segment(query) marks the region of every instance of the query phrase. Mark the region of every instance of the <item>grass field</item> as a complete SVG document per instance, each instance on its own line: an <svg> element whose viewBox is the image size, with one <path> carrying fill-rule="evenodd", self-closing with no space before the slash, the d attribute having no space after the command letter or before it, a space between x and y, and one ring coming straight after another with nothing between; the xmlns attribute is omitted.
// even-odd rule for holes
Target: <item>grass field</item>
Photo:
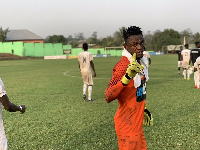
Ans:
<svg viewBox="0 0 200 150"><path fill-rule="evenodd" d="M118 148L113 119L118 106L117 99L109 104L104 100L104 92L110 80L113 67L121 57L112 57L110 58L94 58L94 62L97 75L94 79L93 96L94 102L84 102L82 99L82 81L78 66L77 59L69 60L49 60L37 59L1 61L0 66L1 70L0 75L4 83L8 95L11 101L16 104L25 104L27 108L26 113L22 115L18 112L14 113L10 113L3 110L3 114L4 126L10 150L107 150L117 150ZM154 118L154 125L150 127L144 126L144 131L147 143L148 150L200 150L200 102L199 95L200 91L194 88L193 74L191 75L192 79L188 81L177 75L177 55L162 55L160 56L151 56L152 64L150 65L149 74L150 79L147 84L147 99L146 104L148 108L152 113Z"/></svg>

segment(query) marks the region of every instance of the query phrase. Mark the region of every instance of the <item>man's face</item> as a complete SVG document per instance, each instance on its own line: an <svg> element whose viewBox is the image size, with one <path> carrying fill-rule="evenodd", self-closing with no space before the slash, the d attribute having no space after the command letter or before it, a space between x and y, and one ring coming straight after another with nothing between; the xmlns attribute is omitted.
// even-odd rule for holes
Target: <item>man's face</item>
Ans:
<svg viewBox="0 0 200 150"><path fill-rule="evenodd" d="M138 58L142 58L143 57L144 45L144 39L142 35L133 35L129 37L130 38L126 40L128 41L124 44L124 48L132 55L135 53L136 53L136 57Z"/></svg>

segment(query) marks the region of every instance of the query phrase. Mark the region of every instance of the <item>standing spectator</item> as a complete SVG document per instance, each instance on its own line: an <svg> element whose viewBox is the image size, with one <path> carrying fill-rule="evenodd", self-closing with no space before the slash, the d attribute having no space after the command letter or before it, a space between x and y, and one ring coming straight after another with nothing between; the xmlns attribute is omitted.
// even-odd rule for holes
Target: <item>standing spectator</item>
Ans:
<svg viewBox="0 0 200 150"><path fill-rule="evenodd" d="M185 44L185 49L181 51L181 53L183 60L182 67L183 65L183 71L184 79L190 80L190 72L188 72L188 64L189 66L191 62L190 57L191 50L187 49L189 48L189 44Z"/></svg>
<svg viewBox="0 0 200 150"><path fill-rule="evenodd" d="M83 86L83 99L86 100L86 92L88 87L88 101L92 102L94 100L90 97L92 97L92 89L93 83L92 72L93 69L94 74L93 76L96 77L96 74L94 66L92 54L86 50L88 50L88 44L86 43L83 44L83 49L84 51L79 54L78 58L79 64L79 68L82 76L83 82L84 83Z"/></svg>
<svg viewBox="0 0 200 150"><path fill-rule="evenodd" d="M194 64L196 61L196 60L200 55L200 42L195 42L196 48L191 50L191 59L194 71L194 76L195 88L197 88L197 80L198 74L197 76L197 71L198 70L194 69Z"/></svg>
<svg viewBox="0 0 200 150"><path fill-rule="evenodd" d="M148 53L145 49L143 52L143 57L145 57L148 61L148 68L151 63L151 60L149 52Z"/></svg>
<svg viewBox="0 0 200 150"><path fill-rule="evenodd" d="M196 62L194 64L194 72L196 72L196 78L195 87L198 89L200 89L200 58L199 56L196 60Z"/></svg>
<svg viewBox="0 0 200 150"><path fill-rule="evenodd" d="M145 104L146 94L146 82L148 79L147 71L148 73L148 64L147 59L143 58L144 44L144 40L141 29L135 26L131 26L123 31L123 36L125 41L124 45L124 50L122 53L122 57L117 64L113 67L112 77L108 86L105 92L105 98L108 103L116 99L118 100L119 106L114 118L116 134L117 133L119 150L147 150L145 138L143 130L143 124Z"/></svg>
<svg viewBox="0 0 200 150"><path fill-rule="evenodd" d="M182 63L183 59L181 56L181 53L183 49L183 46L180 46L180 50L178 52L177 50L178 56L178 75L180 75L180 68L182 67Z"/></svg>

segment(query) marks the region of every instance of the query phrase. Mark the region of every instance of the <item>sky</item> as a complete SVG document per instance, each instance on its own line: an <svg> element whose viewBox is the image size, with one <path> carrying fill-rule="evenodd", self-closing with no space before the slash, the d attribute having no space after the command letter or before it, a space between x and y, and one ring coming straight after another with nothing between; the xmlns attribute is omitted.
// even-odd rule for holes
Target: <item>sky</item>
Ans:
<svg viewBox="0 0 200 150"><path fill-rule="evenodd" d="M200 0L0 0L0 26L4 29L9 28L10 30L21 29L26 29L44 38L54 35L63 35L67 38L71 34L74 38L77 33L83 33L84 37L88 38L92 36L93 32L97 32L97 37L101 38L109 36L113 36L114 32L119 30L120 27L138 26L141 28L144 34L148 32L152 33L157 30L164 31L164 29L173 29L180 32L189 28L193 33L200 32Z"/></svg>

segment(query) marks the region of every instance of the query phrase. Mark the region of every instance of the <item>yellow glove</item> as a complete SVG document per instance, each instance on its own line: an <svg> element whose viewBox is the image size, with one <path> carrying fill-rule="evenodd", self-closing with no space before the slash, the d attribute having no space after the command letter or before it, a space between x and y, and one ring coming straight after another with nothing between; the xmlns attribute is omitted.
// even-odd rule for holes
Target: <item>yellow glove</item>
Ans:
<svg viewBox="0 0 200 150"><path fill-rule="evenodd" d="M144 69L144 66L139 64L136 60L136 53L134 53L132 57L132 61L128 66L126 72L126 73L122 78L121 82L125 85L127 85L132 78L135 77L136 74L140 72L140 71Z"/></svg>
<svg viewBox="0 0 200 150"><path fill-rule="evenodd" d="M146 108L145 106L144 114L143 125L152 126L153 124L153 119L152 115Z"/></svg>

